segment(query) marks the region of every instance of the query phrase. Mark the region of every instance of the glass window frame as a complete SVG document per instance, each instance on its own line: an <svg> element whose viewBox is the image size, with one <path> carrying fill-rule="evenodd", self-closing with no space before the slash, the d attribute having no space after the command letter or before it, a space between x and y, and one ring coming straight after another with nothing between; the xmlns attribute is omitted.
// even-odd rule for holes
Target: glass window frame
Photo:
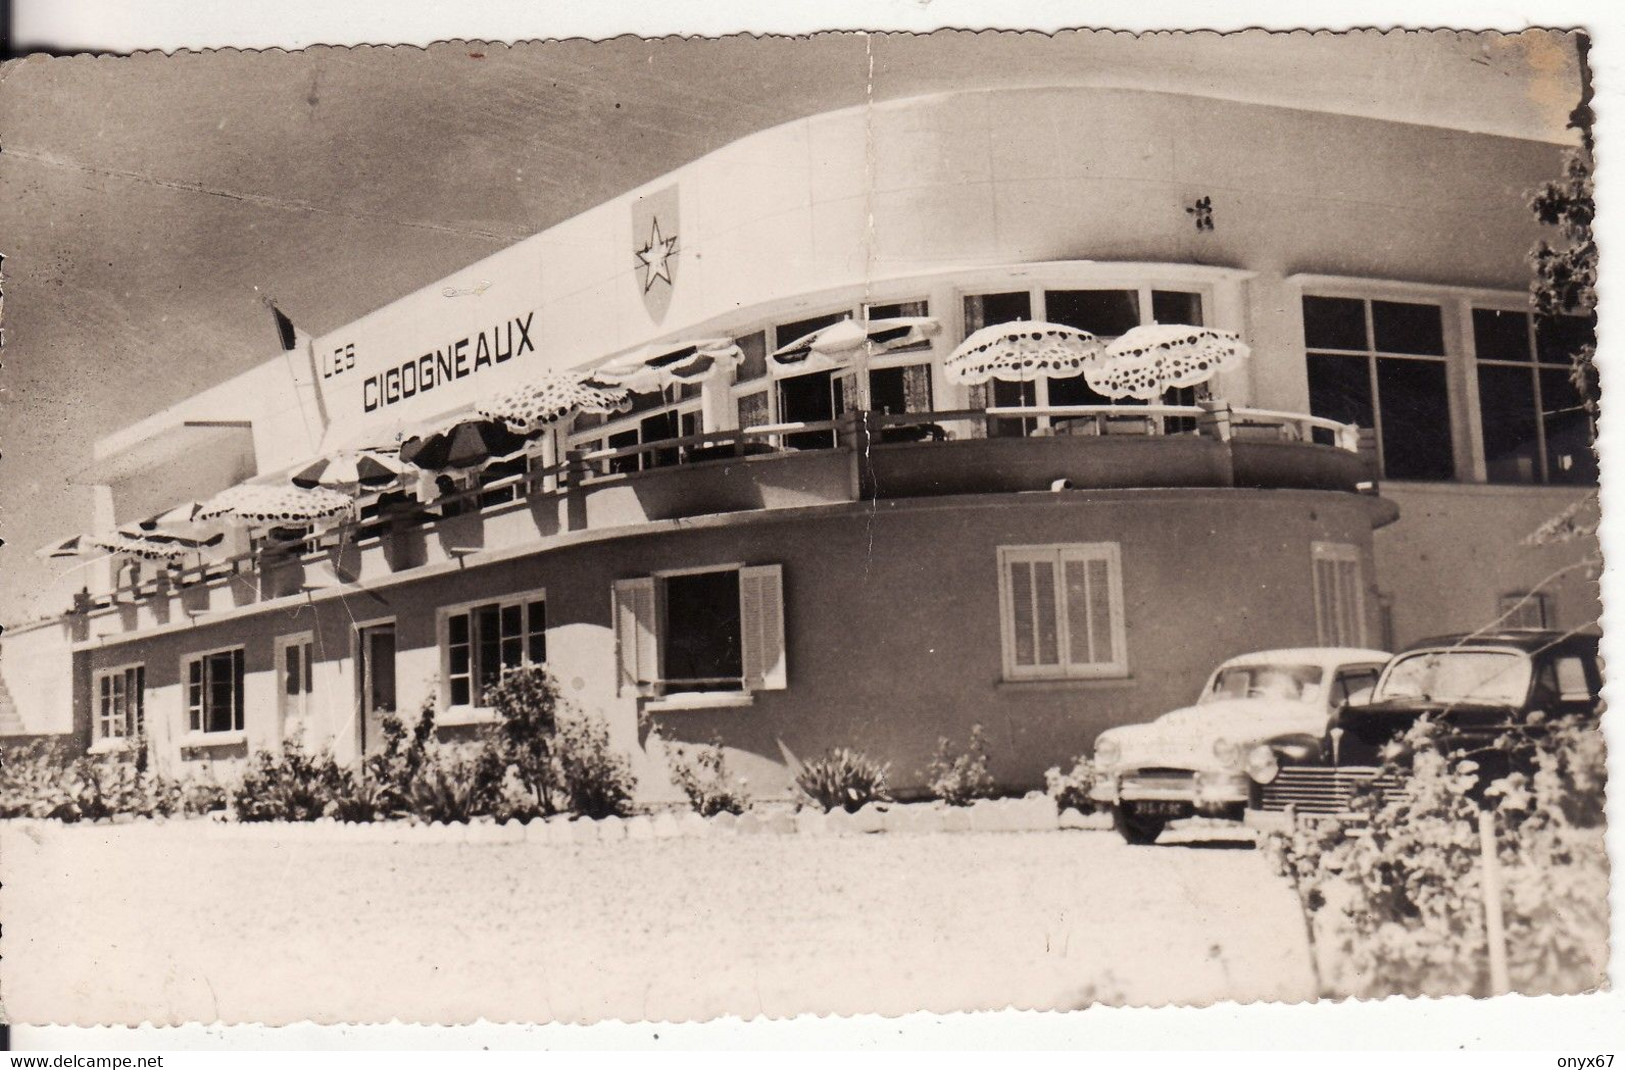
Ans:
<svg viewBox="0 0 1625 1070"><path fill-rule="evenodd" d="M1452 348L1451 317L1456 314L1456 303L1448 292L1420 290L1400 293L1374 289L1363 292L1309 287L1302 290L1299 300L1300 317L1304 301L1311 298L1359 301L1362 305L1366 345L1362 350L1309 345L1306 327L1300 334L1306 379L1310 356L1317 355L1364 360L1372 413L1375 458L1380 477L1398 482L1453 482L1460 478L1462 463L1457 426L1464 416L1455 377L1460 364L1458 354ZM1406 361L1431 363L1443 371L1447 437L1449 441L1451 475L1443 479L1406 479L1389 476L1384 437L1384 405L1379 384L1379 361ZM1439 311L1442 353L1434 355L1378 350L1374 303L1432 306ZM1472 408L1477 409L1476 396Z"/></svg>
<svg viewBox="0 0 1625 1070"><path fill-rule="evenodd" d="M547 655L549 621L545 587L472 600L438 607L436 611L436 641L439 658L438 692L440 709L470 715L489 714L493 708L483 703L481 661L482 650L491 644L483 642L475 611L493 608L497 611L498 631L496 646L499 679L502 669L505 643L510 639L503 630L502 617L506 610L518 609L521 615L519 631L513 640L519 644L521 668L544 667L548 664ZM453 646L468 646L468 672L453 674L451 667L451 653ZM462 644L451 643L451 622L458 616L467 620L467 642ZM453 701L454 679L466 679L470 698L466 703ZM539 630L534 627L531 605L541 604L542 626ZM542 658L536 661L533 657L536 636L541 636Z"/></svg>
<svg viewBox="0 0 1625 1070"><path fill-rule="evenodd" d="M192 737L232 737L245 733L247 672L245 644L237 644L189 654L182 659L181 672L183 706L187 716L185 734ZM232 706L226 727L211 727L214 717L214 680L212 667L220 659L226 659L231 668L232 680ZM194 666L198 669L197 680L192 679Z"/></svg>
<svg viewBox="0 0 1625 1070"><path fill-rule="evenodd" d="M145 700L145 664L137 662L107 667L94 671L92 683L92 744L109 744L124 743L139 736L144 726Z"/></svg>
<svg viewBox="0 0 1625 1070"><path fill-rule="evenodd" d="M1509 486L1584 486L1589 484L1556 482L1551 477L1551 460L1548 447L1547 411L1541 379L1543 372L1559 371L1567 375L1571 364L1542 358L1538 337L1537 319L1526 304L1521 307L1511 302L1471 299L1467 301L1466 320L1468 327L1467 347L1471 356L1475 423L1479 429L1478 450L1484 473L1484 482ZM1483 412L1479 368L1510 368L1524 371L1528 375L1536 444L1535 471L1532 480L1492 479L1488 468L1490 460L1482 439ZM1526 360L1479 356L1476 320L1474 314L1479 311L1522 315L1525 328Z"/></svg>

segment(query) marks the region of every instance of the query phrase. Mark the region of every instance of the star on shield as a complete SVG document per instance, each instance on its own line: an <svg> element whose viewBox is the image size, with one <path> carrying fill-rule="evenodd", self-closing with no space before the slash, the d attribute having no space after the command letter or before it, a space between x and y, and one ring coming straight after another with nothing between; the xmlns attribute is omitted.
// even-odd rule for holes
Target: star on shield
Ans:
<svg viewBox="0 0 1625 1070"><path fill-rule="evenodd" d="M643 275L643 293L648 294L656 280L664 280L668 286L672 285L672 262L677 254L678 236L663 237L658 218L652 218L649 238L642 247L633 251Z"/></svg>

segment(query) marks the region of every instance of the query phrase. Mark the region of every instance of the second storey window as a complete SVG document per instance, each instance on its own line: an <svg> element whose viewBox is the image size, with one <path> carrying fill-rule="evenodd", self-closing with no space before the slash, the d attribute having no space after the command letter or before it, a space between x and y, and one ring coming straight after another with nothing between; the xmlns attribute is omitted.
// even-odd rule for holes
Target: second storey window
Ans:
<svg viewBox="0 0 1625 1070"><path fill-rule="evenodd" d="M234 732L244 730L244 648L238 647L197 656L187 660L185 673L189 731L196 733Z"/></svg>
<svg viewBox="0 0 1625 1070"><path fill-rule="evenodd" d="M144 726L144 665L132 665L97 672L95 678L96 716L94 723L96 741L134 737L140 734Z"/></svg>
<svg viewBox="0 0 1625 1070"><path fill-rule="evenodd" d="M1123 610L1120 551L1116 543L999 547L998 555L1005 678L1014 679L1127 676L1128 671Z"/></svg>
<svg viewBox="0 0 1625 1070"><path fill-rule="evenodd" d="M452 707L479 707L487 705L489 692L500 680L504 670L543 665L546 661L546 606L540 591L499 601L450 608L441 612L440 635L447 704Z"/></svg>
<svg viewBox="0 0 1625 1070"><path fill-rule="evenodd" d="M1386 479L1450 481L1455 475L1447 370L1440 305L1339 297L1304 296L1303 309L1311 410L1314 415L1375 430L1379 466Z"/></svg>
<svg viewBox="0 0 1625 1070"><path fill-rule="evenodd" d="M694 692L775 690L787 687L783 622L782 570L779 564L691 571L616 581L613 590L616 635L620 666L620 685L651 697Z"/></svg>
<svg viewBox="0 0 1625 1070"><path fill-rule="evenodd" d="M1571 353L1595 341L1591 320L1569 316L1536 326L1528 312L1476 307L1471 311L1486 478L1494 483L1594 483L1597 479L1597 463L1591 447L1591 423L1570 377Z"/></svg>

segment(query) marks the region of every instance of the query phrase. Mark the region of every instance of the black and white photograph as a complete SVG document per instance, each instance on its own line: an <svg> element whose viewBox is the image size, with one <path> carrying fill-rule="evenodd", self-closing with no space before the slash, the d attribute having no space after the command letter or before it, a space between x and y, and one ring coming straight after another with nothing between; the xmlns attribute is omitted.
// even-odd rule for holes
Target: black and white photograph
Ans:
<svg viewBox="0 0 1625 1070"><path fill-rule="evenodd" d="M1597 993L1610 983L1597 301L1592 37L1582 28L1202 32L1190 30L640 36L283 49L19 55L0 64L0 535L0 1018L33 1025L703 1022L707 1020Z"/></svg>

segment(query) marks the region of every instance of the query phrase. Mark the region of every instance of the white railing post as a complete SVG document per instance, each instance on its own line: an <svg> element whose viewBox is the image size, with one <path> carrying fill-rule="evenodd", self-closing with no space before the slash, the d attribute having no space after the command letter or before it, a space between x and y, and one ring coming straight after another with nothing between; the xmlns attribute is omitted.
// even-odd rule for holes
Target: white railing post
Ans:
<svg viewBox="0 0 1625 1070"><path fill-rule="evenodd" d="M1482 867L1481 888L1484 901L1486 936L1491 995L1505 994L1511 990L1502 902L1502 886L1493 811L1481 808L1478 815Z"/></svg>

